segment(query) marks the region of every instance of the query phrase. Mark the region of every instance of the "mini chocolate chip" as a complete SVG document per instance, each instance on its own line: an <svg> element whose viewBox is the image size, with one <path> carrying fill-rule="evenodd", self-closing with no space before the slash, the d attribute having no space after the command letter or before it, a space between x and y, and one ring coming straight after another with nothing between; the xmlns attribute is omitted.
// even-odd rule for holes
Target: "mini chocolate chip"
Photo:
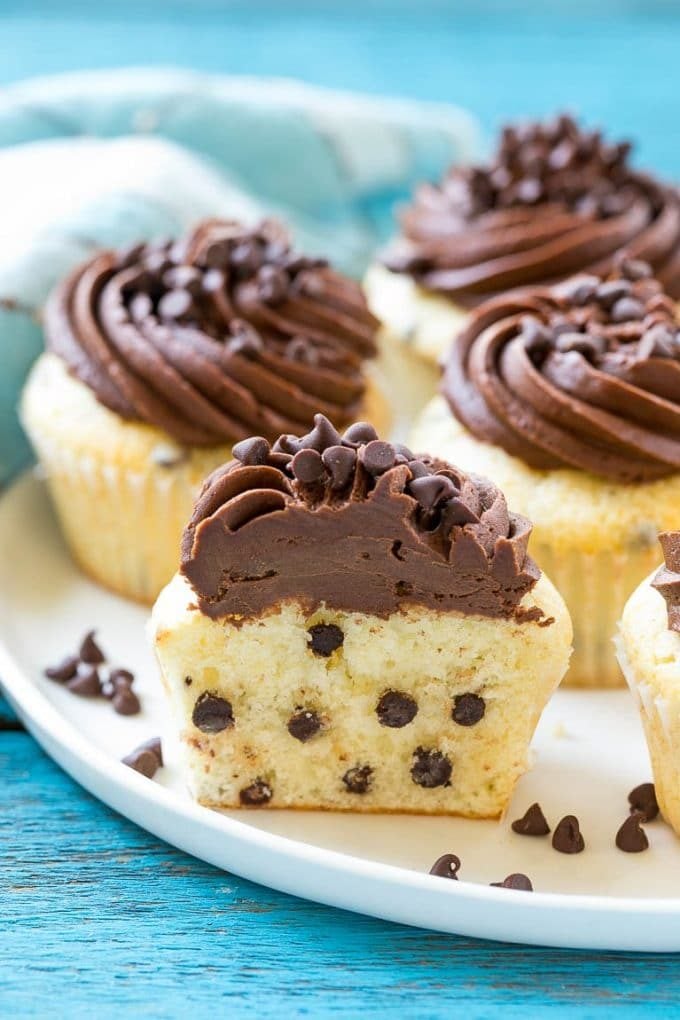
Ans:
<svg viewBox="0 0 680 1020"><path fill-rule="evenodd" d="M80 666L75 677L67 682L68 690L79 696L86 697L98 697L101 693L101 684L97 668L93 665L85 665Z"/></svg>
<svg viewBox="0 0 680 1020"><path fill-rule="evenodd" d="M530 806L522 817L512 822L511 828L513 832L521 835L532 836L543 836L550 833L550 827L539 804L535 803Z"/></svg>
<svg viewBox="0 0 680 1020"><path fill-rule="evenodd" d="M199 293L201 289L202 275L199 270L192 266L186 265L173 266L165 271L162 281L165 287L171 290L178 290L187 291L190 295L195 296Z"/></svg>
<svg viewBox="0 0 680 1020"><path fill-rule="evenodd" d="M295 449L283 449L283 452L295 453L300 449L314 449L321 453L329 447L341 444L341 437L330 421L323 414L317 413L314 417L314 426L311 432L298 440Z"/></svg>
<svg viewBox="0 0 680 1020"><path fill-rule="evenodd" d="M303 484L313 484L318 482L325 477L325 469L321 455L317 450L311 449L301 449L292 459L290 466L294 476Z"/></svg>
<svg viewBox="0 0 680 1020"><path fill-rule="evenodd" d="M246 323L239 320L231 323L231 329L232 335L226 340L225 349L229 354L242 356L252 360L264 351L265 346L263 339L253 327Z"/></svg>
<svg viewBox="0 0 680 1020"><path fill-rule="evenodd" d="M430 476L430 472L426 464L422 461L418 459L413 459L408 462L408 466L411 472L412 478L411 485L414 480L424 478Z"/></svg>
<svg viewBox="0 0 680 1020"><path fill-rule="evenodd" d="M144 321L152 314L154 306L152 299L148 294L140 292L135 294L131 299L128 306L128 310L131 318L138 323Z"/></svg>
<svg viewBox="0 0 680 1020"><path fill-rule="evenodd" d="M380 698L376 707L376 713L381 725L391 728L402 728L411 722L415 717L418 711L417 702L409 695L403 692L391 690L384 693Z"/></svg>
<svg viewBox="0 0 680 1020"><path fill-rule="evenodd" d="M343 441L356 446L365 445L379 438L375 429L370 423L364 422L357 422L347 428L342 437Z"/></svg>
<svg viewBox="0 0 680 1020"><path fill-rule="evenodd" d="M347 792L354 794L365 794L369 789L371 784L373 773L373 769L367 765L353 767L343 775L342 780L346 788Z"/></svg>
<svg viewBox="0 0 680 1020"><path fill-rule="evenodd" d="M309 740L318 733L321 727L321 721L316 712L309 710L300 710L291 716L287 725L287 729L291 736L303 743Z"/></svg>
<svg viewBox="0 0 680 1020"><path fill-rule="evenodd" d="M270 443L263 437L250 437L235 444L232 450L233 457L245 465L252 466L266 464L270 449Z"/></svg>
<svg viewBox="0 0 680 1020"><path fill-rule="evenodd" d="M212 734L220 732L234 725L234 717L231 703L226 699L216 694L206 691L197 698L192 714L192 723L203 732Z"/></svg>
<svg viewBox="0 0 680 1020"><path fill-rule="evenodd" d="M454 496L457 490L452 480L444 475L430 475L412 479L408 486L408 491L420 504L426 510L434 508L437 504Z"/></svg>
<svg viewBox="0 0 680 1020"><path fill-rule="evenodd" d="M167 320L177 320L187 318L195 309L194 300L191 294L185 290L169 290L159 300L157 308L158 313L161 318Z"/></svg>
<svg viewBox="0 0 680 1020"><path fill-rule="evenodd" d="M452 711L452 718L459 725L469 727L477 724L484 717L486 705L484 699L479 695L472 693L466 693L454 696L454 705Z"/></svg>
<svg viewBox="0 0 680 1020"><path fill-rule="evenodd" d="M47 667L44 671L45 676L56 681L64 682L73 678L77 671L79 660L78 656L66 656L58 665L51 667Z"/></svg>
<svg viewBox="0 0 680 1020"><path fill-rule="evenodd" d="M380 440L372 440L363 447L360 453L360 459L364 467L368 473L375 476L381 475L394 466L396 458L394 448L391 444Z"/></svg>
<svg viewBox="0 0 680 1020"><path fill-rule="evenodd" d="M600 282L600 280L597 276L584 274L570 279L559 286L558 290L559 296L571 304L577 306L582 306L588 303L593 297Z"/></svg>
<svg viewBox="0 0 680 1020"><path fill-rule="evenodd" d="M215 293L224 289L226 280L224 272L221 269L213 268L208 270L203 274L202 281L202 288L207 293Z"/></svg>
<svg viewBox="0 0 680 1020"><path fill-rule="evenodd" d="M403 457L405 462L407 463L414 460L414 455L410 449L404 445L400 443L394 443L393 446L395 453L398 457Z"/></svg>
<svg viewBox="0 0 680 1020"><path fill-rule="evenodd" d="M637 358L642 359L653 357L675 357L678 352L678 347L676 341L676 330L663 323L659 323L644 332L638 343L637 350Z"/></svg>
<svg viewBox="0 0 680 1020"><path fill-rule="evenodd" d="M454 880L458 880L458 872L461 866L460 858L454 854L444 854L437 859L432 866L429 872L430 875Z"/></svg>
<svg viewBox="0 0 680 1020"><path fill-rule="evenodd" d="M646 782L636 787L629 793L628 798L631 812L636 812L640 814L645 822L650 822L658 816L659 812L659 807L656 797L654 784L650 782Z"/></svg>
<svg viewBox="0 0 680 1020"><path fill-rule="evenodd" d="M619 279L601 283L598 287L595 296L598 303L606 309L612 308L616 302L630 293L632 284L628 281Z"/></svg>
<svg viewBox="0 0 680 1020"><path fill-rule="evenodd" d="M558 851L565 854L574 854L582 852L586 846L580 830L578 819L572 815L568 815L563 817L556 827L553 834L552 843L553 848Z"/></svg>
<svg viewBox="0 0 680 1020"><path fill-rule="evenodd" d="M189 675L185 676L184 681L185 686L190 687L193 683L193 678Z"/></svg>
<svg viewBox="0 0 680 1020"><path fill-rule="evenodd" d="M526 891L533 891L533 886L531 880L525 875L521 873L514 873L509 875L501 882L493 882L489 884L494 887Z"/></svg>
<svg viewBox="0 0 680 1020"><path fill-rule="evenodd" d="M617 323L621 323L633 320L638 320L642 318L645 312L644 304L633 297L628 296L618 299L611 308L610 315L612 322Z"/></svg>
<svg viewBox="0 0 680 1020"><path fill-rule="evenodd" d="M140 745L122 759L122 763L148 778L153 778L157 770L163 765L163 761L160 738L153 738Z"/></svg>
<svg viewBox="0 0 680 1020"><path fill-rule="evenodd" d="M652 267L645 261L624 256L618 260L618 267L621 274L627 279L631 281L635 281L652 277L653 274Z"/></svg>
<svg viewBox="0 0 680 1020"><path fill-rule="evenodd" d="M638 853L646 850L649 846L649 842L645 832L640 825L643 820L643 815L639 812L634 812L628 816L622 824L617 832L615 841L617 848L627 853Z"/></svg>
<svg viewBox="0 0 680 1020"><path fill-rule="evenodd" d="M425 788L434 788L442 786L449 786L453 769L449 759L442 751L418 747L414 752L411 770L411 777L416 784Z"/></svg>
<svg viewBox="0 0 680 1020"><path fill-rule="evenodd" d="M333 624L327 624L319 623L310 627L307 632L309 636L309 645L314 654L323 657L329 657L335 650L343 645L344 639L344 633L339 627Z"/></svg>
<svg viewBox="0 0 680 1020"><path fill-rule="evenodd" d="M141 711L141 706L138 698L128 685L120 686L116 689L112 699L112 705L115 711L121 715L128 716L137 714Z"/></svg>
<svg viewBox="0 0 680 1020"><path fill-rule="evenodd" d="M557 337L555 345L556 349L562 353L576 352L581 354L588 359L593 359L596 355L604 352L606 344L602 337L590 334L569 332L561 334Z"/></svg>
<svg viewBox="0 0 680 1020"><path fill-rule="evenodd" d="M87 633L80 646L78 654L82 661L89 664L99 665L105 661L105 657L102 651L94 639L95 630Z"/></svg>
<svg viewBox="0 0 680 1020"><path fill-rule="evenodd" d="M322 461L331 477L331 489L335 491L343 490L353 477L356 460L356 453L353 449L338 445L329 447L322 453Z"/></svg>
<svg viewBox="0 0 680 1020"><path fill-rule="evenodd" d="M240 791L239 795L239 799L242 806L262 806L268 803L272 799L273 793L271 786L262 779L258 777L254 782Z"/></svg>

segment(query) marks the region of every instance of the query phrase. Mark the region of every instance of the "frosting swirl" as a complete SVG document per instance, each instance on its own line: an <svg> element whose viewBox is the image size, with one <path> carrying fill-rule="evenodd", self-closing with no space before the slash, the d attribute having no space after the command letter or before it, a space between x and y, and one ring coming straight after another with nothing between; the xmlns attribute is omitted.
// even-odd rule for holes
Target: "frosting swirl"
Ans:
<svg viewBox="0 0 680 1020"><path fill-rule="evenodd" d="M664 555L665 564L656 572L652 585L663 597L667 604L668 624L669 629L680 633L680 531L660 533L659 539Z"/></svg>
<svg viewBox="0 0 680 1020"><path fill-rule="evenodd" d="M523 517L509 513L502 493L488 480L465 474L444 462L413 454L406 447L380 441L371 425L357 422L341 435L323 415L317 414L312 432L300 438L284 434L271 446L264 438L254 437L236 445L233 460L208 477L183 537L181 569L196 593L200 610L208 616L252 617L288 599L302 600L311 611L323 603L333 609L385 616L410 605L537 621L544 614L536 607L521 609L519 603L541 574L526 552L532 525Z"/></svg>
<svg viewBox="0 0 680 1020"><path fill-rule="evenodd" d="M440 185L423 184L401 218L403 235L384 261L391 270L409 273L425 288L444 293L465 306L473 306L488 297L514 287L551 283L582 271L604 274L611 270L615 257L625 249L631 257L647 260L671 297L680 298L680 197L675 190L628 166L630 143L607 144L598 132L585 132L567 115L550 122L505 127L493 159L487 166L452 169Z"/></svg>
<svg viewBox="0 0 680 1020"><path fill-rule="evenodd" d="M552 288L527 289L492 299L478 309L452 346L442 379L442 391L457 418L478 438L498 446L535 469L576 468L624 483L657 479L680 470L680 339L673 301L665 294L645 263L623 259L619 269L606 280L585 274Z"/></svg>
<svg viewBox="0 0 680 1020"><path fill-rule="evenodd" d="M306 258L292 251L284 228L269 220L252 229L230 221L209 220L202 223L181 242L139 245L125 252L103 252L75 271L51 296L45 315L47 348L63 358L72 373L92 390L100 402L124 418L156 425L185 445L209 445L240 439L257 431L269 437L310 426L314 413L320 410L347 424L355 417L366 387L361 362L375 353L374 335L377 323L368 310L359 286L331 269L324 260Z"/></svg>

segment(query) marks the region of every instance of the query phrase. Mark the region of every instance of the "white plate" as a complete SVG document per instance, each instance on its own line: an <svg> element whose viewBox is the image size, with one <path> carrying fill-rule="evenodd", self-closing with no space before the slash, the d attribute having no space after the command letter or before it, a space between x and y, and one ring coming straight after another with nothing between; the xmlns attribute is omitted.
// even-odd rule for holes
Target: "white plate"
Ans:
<svg viewBox="0 0 680 1020"><path fill-rule="evenodd" d="M0 671L7 696L35 738L64 769L101 800L156 835L210 863L269 886L313 900L404 923L473 936L557 946L639 950L680 950L680 844L660 819L647 827L651 848L638 856L617 851L613 837L627 813L627 791L651 775L638 718L627 692L558 692L544 715L535 740L536 767L519 782L507 820L502 823L456 819L285 812L215 812L193 804L182 786L154 662L145 640L146 611L97 588L76 570L64 549L40 481L27 475L0 499ZM137 717L117 717L107 702L82 700L42 676L42 669L76 647L84 632L92 627L118 664L134 669L144 710ZM537 799L553 824L566 813L578 814L587 845L585 853L571 857L554 852L549 840L513 835L508 822ZM162 735L167 766L150 782L119 763L120 758L147 737ZM427 875L431 863L445 851L462 857L461 881L454 882ZM516 871L526 872L534 881L534 894L491 888L488 884Z"/></svg>

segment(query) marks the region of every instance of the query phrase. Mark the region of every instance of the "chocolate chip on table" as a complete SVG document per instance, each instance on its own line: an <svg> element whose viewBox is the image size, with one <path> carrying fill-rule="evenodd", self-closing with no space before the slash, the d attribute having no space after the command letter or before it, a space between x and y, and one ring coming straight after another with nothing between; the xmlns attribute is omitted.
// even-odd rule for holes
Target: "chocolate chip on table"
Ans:
<svg viewBox="0 0 680 1020"><path fill-rule="evenodd" d="M96 665L81 664L75 676L67 682L67 689L78 696L87 697L98 697L101 693L102 689L99 675Z"/></svg>
<svg viewBox="0 0 680 1020"><path fill-rule="evenodd" d="M344 639L344 633L339 627L333 624L326 624L320 623L310 627L307 632L309 636L309 646L314 654L321 657L328 657L337 649L343 645Z"/></svg>
<svg viewBox="0 0 680 1020"><path fill-rule="evenodd" d="M214 734L222 731L230 727L234 724L232 705L228 700L210 692L203 692L198 698L194 706L192 717L193 724L204 733Z"/></svg>
<svg viewBox="0 0 680 1020"><path fill-rule="evenodd" d="M162 750L160 738L153 738L140 745L122 759L122 763L150 779L163 764Z"/></svg>
<svg viewBox="0 0 680 1020"><path fill-rule="evenodd" d="M271 786L262 779L258 778L251 784L240 791L239 795L239 799L242 806L262 806L268 803L272 799L273 793Z"/></svg>
<svg viewBox="0 0 680 1020"><path fill-rule="evenodd" d="M352 767L343 775L342 780L348 793L364 795L369 789L371 784L373 773L373 769L367 765Z"/></svg>
<svg viewBox="0 0 680 1020"><path fill-rule="evenodd" d="M503 881L490 883L491 887L495 887L525 891L533 891L533 886L531 881L525 874L519 873L514 873L507 876Z"/></svg>
<svg viewBox="0 0 680 1020"><path fill-rule="evenodd" d="M321 721L317 713L311 710L302 709L294 713L290 718L287 725L287 729L291 736L303 743L307 741L317 734L321 727Z"/></svg>
<svg viewBox="0 0 680 1020"><path fill-rule="evenodd" d="M535 803L528 808L523 817L513 821L511 825L512 831L520 835L533 836L544 836L550 833L550 827L539 804Z"/></svg>
<svg viewBox="0 0 680 1020"><path fill-rule="evenodd" d="M461 866L460 858L457 855L448 853L443 855L436 860L430 869L429 874L453 880L458 880L458 872Z"/></svg>
<svg viewBox="0 0 680 1020"><path fill-rule="evenodd" d="M645 832L641 827L641 823L644 819L642 814L638 812L634 812L627 817L620 827L616 835L615 842L618 849L628 853L638 853L646 850L649 846L649 842Z"/></svg>
<svg viewBox="0 0 680 1020"><path fill-rule="evenodd" d="M73 678L77 672L79 661L78 656L67 656L58 664L52 667L47 667L44 671L45 676L55 681L64 682Z"/></svg>
<svg viewBox="0 0 680 1020"><path fill-rule="evenodd" d="M380 698L376 707L376 714L381 725L392 728L402 728L411 722L416 716L418 709L417 702L409 695L403 692L391 690L384 693Z"/></svg>
<svg viewBox="0 0 680 1020"><path fill-rule="evenodd" d="M252 466L257 465L266 464L270 449L270 444L264 437L252 437L234 444L232 451L233 457L245 465Z"/></svg>
<svg viewBox="0 0 680 1020"><path fill-rule="evenodd" d="M629 793L628 798L631 812L637 812L642 816L642 820L649 823L659 815L659 807L656 797L654 784L650 782L641 784L635 788Z"/></svg>
<svg viewBox="0 0 680 1020"><path fill-rule="evenodd" d="M486 707L484 699L480 696L473 693L465 693L454 697L454 705L452 711L452 718L459 725L469 727L477 724L484 716Z"/></svg>
<svg viewBox="0 0 680 1020"><path fill-rule="evenodd" d="M449 786L453 768L449 759L442 751L418 747L414 752L411 770L411 777L416 784L425 788L434 788L442 786Z"/></svg>
<svg viewBox="0 0 680 1020"><path fill-rule="evenodd" d="M80 646L78 654L81 661L89 664L100 665L105 661L105 657L102 651L94 639L95 630L92 630L87 633Z"/></svg>
<svg viewBox="0 0 680 1020"><path fill-rule="evenodd" d="M578 819L572 815L567 815L559 822L554 831L552 841L552 845L555 850L565 854L574 854L582 852L586 846L580 830Z"/></svg>

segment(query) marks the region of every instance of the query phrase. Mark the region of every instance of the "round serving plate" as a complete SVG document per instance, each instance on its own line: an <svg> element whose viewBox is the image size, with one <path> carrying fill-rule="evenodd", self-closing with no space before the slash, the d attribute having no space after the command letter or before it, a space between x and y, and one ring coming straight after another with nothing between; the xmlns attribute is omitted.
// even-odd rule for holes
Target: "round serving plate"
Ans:
<svg viewBox="0 0 680 1020"><path fill-rule="evenodd" d="M615 848L615 833L628 812L627 791L651 775L639 720L628 691L604 692L559 691L549 704L534 740L535 767L519 782L507 818L500 822L390 815L376 816L264 810L221 812L196 806L185 791L177 763L175 739L145 631L148 612L95 586L80 573L69 558L50 509L43 481L29 473L0 497L0 675L6 695L36 740L75 780L114 809L166 841L214 865L260 883L319 902L407 924L471 936L555 946L637 950L680 950L680 844L660 818L647 826L651 846L644 854L625 854ZM143 711L135 717L117 717L107 701L81 699L43 676L43 669L76 648L85 631L93 628L112 661L135 671ZM578 815L587 846L583 853L570 857L554 851L549 838L524 838L511 832L509 823L537 799L553 826L565 813ZM120 763L121 758L145 739L162 735L166 764L151 781ZM458 883L428 875L432 862L445 852L454 852L463 860ZM517 871L529 874L535 886L533 894L489 886Z"/></svg>

